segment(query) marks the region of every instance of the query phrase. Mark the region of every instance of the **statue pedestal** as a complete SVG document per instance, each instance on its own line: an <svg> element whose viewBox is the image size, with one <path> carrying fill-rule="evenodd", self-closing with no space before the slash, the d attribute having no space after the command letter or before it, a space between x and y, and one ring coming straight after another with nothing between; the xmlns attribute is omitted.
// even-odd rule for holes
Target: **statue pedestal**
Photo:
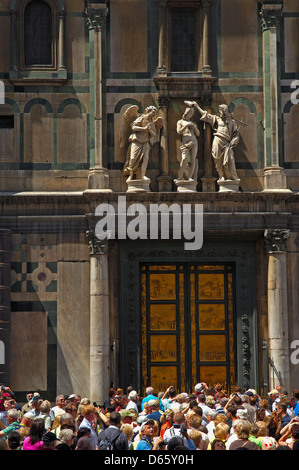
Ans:
<svg viewBox="0 0 299 470"><path fill-rule="evenodd" d="M180 192L198 192L196 191L197 185L197 181L193 180L176 180L178 179L174 180L174 181L177 187L177 191Z"/></svg>
<svg viewBox="0 0 299 470"><path fill-rule="evenodd" d="M128 180L127 178L126 182L128 186L127 192L150 192L150 183L151 183L150 179L146 178L147 179L136 179Z"/></svg>
<svg viewBox="0 0 299 470"><path fill-rule="evenodd" d="M223 180L221 179L216 181L219 187L219 192L231 191L234 192L239 192L239 189L240 179L234 180Z"/></svg>

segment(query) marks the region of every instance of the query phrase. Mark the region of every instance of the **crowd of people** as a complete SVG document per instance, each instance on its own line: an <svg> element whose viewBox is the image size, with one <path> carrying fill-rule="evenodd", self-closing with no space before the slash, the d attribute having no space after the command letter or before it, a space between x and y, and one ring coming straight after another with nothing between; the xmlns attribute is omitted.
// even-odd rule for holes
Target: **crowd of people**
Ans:
<svg viewBox="0 0 299 470"><path fill-rule="evenodd" d="M238 385L229 396L220 383L210 388L204 383L197 383L192 394L178 393L172 385L164 392L155 392L152 386L147 387L144 397L140 397L133 387L129 387L125 390L112 388L108 391L106 401L99 406L88 399L74 394L57 396L55 405L42 397L40 393L32 391L27 393L25 405L21 405L16 401L14 392L8 387L2 386L0 393L0 450L104 450L108 451L145 450L152 451L243 450L299 450L299 390L295 390L290 394L283 387L279 386L269 392L266 397L260 397L254 389L242 390Z"/></svg>

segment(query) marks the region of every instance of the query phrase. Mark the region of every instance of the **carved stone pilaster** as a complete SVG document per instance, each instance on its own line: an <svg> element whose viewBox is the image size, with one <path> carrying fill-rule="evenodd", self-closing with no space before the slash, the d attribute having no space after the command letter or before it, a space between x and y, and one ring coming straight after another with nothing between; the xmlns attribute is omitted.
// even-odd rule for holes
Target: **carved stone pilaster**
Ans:
<svg viewBox="0 0 299 470"><path fill-rule="evenodd" d="M166 94L160 93L157 99L160 111L163 114L164 124L161 130L160 151L160 174L157 179L158 183L158 192L170 192L172 188L172 178L168 175L169 169L169 145L168 138L169 140L168 131L168 109L170 105L170 99L166 91Z"/></svg>
<svg viewBox="0 0 299 470"><path fill-rule="evenodd" d="M89 249L90 255L98 255L107 254L108 252L108 238L104 239L106 240L101 240L96 236L94 231L92 230L88 230L87 232L86 230L86 235L89 245Z"/></svg>
<svg viewBox="0 0 299 470"><path fill-rule="evenodd" d="M96 236L94 230L89 230L85 233L89 243L90 253L90 351L90 395L92 402L96 402L103 403L106 392L110 384L110 338L109 333L110 329L109 322L109 280L108 245L108 240L99 240Z"/></svg>
<svg viewBox="0 0 299 470"><path fill-rule="evenodd" d="M267 229L264 234L268 253L271 253L286 252L286 247L287 239L289 238L290 234L290 230L286 229Z"/></svg>

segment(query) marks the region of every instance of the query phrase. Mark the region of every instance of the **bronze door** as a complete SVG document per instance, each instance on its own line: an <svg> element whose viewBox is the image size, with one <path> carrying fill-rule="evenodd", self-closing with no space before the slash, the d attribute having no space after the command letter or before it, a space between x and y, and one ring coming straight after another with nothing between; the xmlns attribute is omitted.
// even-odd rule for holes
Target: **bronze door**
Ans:
<svg viewBox="0 0 299 470"><path fill-rule="evenodd" d="M211 386L220 381L228 391L235 378L235 344L234 321L234 264L223 263L217 264L193 263L149 264L142 264L140 273L141 289L141 321L142 325L141 342L142 346L141 363L142 392L149 383L157 390L165 391L169 385L173 385L178 391L194 392L194 385L201 380Z"/></svg>

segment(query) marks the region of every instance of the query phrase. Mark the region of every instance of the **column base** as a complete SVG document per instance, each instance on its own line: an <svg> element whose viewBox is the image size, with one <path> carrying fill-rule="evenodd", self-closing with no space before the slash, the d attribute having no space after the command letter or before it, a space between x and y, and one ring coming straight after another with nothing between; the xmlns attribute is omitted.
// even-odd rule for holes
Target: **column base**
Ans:
<svg viewBox="0 0 299 470"><path fill-rule="evenodd" d="M264 171L264 192L266 191L273 192L271 191L286 192L292 192L291 190L287 188L287 184L285 171L283 168L279 167L272 167L270 168L266 168Z"/></svg>
<svg viewBox="0 0 299 470"><path fill-rule="evenodd" d="M198 192L196 191L197 185L197 181L193 180L180 180L176 179L174 181L177 187L177 191L180 192Z"/></svg>
<svg viewBox="0 0 299 470"><path fill-rule="evenodd" d="M88 188L91 189L109 189L109 176L108 171L106 168L102 167L95 167L89 170L88 181Z"/></svg>
<svg viewBox="0 0 299 470"><path fill-rule="evenodd" d="M127 192L150 192L150 183L151 183L150 179L146 178L147 179L133 179L131 180L127 179L126 182L128 186Z"/></svg>
<svg viewBox="0 0 299 470"><path fill-rule="evenodd" d="M234 180L223 180L221 179L216 181L219 187L219 192L229 192L227 191L234 192L239 192L239 189L240 179Z"/></svg>
<svg viewBox="0 0 299 470"><path fill-rule="evenodd" d="M158 186L158 191L161 192L171 192L172 190L172 179L170 176L166 175L162 175L157 178Z"/></svg>

